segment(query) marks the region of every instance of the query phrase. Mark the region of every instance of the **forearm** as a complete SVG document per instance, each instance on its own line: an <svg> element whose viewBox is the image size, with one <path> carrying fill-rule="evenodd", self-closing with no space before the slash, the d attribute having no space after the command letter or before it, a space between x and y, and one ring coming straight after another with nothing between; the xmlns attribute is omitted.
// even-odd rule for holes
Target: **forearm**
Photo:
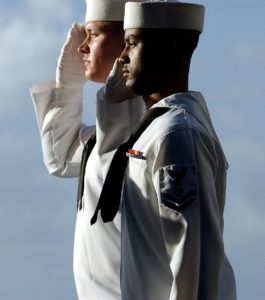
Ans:
<svg viewBox="0 0 265 300"><path fill-rule="evenodd" d="M82 105L82 88L60 89L55 89L52 82L47 84L35 86L31 89L31 92L38 122L41 138L42 147L44 162L50 174L58 176L69 177L78 176L83 146L85 142L94 131L94 126L86 127L81 123Z"/></svg>
<svg viewBox="0 0 265 300"><path fill-rule="evenodd" d="M109 152L115 149L127 140L134 129L138 124L143 116L144 110L143 101L141 97L136 97L124 101L119 103L110 103L100 97L98 92L97 107L97 141L99 149L99 153L104 153Z"/></svg>

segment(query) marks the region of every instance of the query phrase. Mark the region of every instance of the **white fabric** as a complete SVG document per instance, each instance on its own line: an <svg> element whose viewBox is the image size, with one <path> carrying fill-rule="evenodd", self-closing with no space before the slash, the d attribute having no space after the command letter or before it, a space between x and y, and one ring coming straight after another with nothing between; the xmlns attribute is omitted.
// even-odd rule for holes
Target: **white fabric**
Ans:
<svg viewBox="0 0 265 300"><path fill-rule="evenodd" d="M102 89L100 89L98 93L103 93L101 97L99 94L99 97L105 98L108 102L112 103L116 103L121 102L127 99L133 98L135 95L134 91L126 87L126 83L123 77L122 66L123 66L119 61L117 58L104 86Z"/></svg>
<svg viewBox="0 0 265 300"><path fill-rule="evenodd" d="M223 236L223 214L225 202L225 191L227 163L220 144L212 126L206 105L201 94L196 92L191 92L187 94L175 94L159 102L154 106L163 106L175 108L153 121L132 148L143 153L138 157L130 157L124 180L122 203L122 254L121 277L122 299L127 300L143 299L152 300L236 300L235 281L233 271L224 253Z"/></svg>
<svg viewBox="0 0 265 300"><path fill-rule="evenodd" d="M201 32L203 31L205 8L203 5L187 3L175 2L141 2L137 3L133 2L127 2L125 6L124 29L135 28L169 28L180 29L195 30Z"/></svg>
<svg viewBox="0 0 265 300"><path fill-rule="evenodd" d="M124 15L124 6L126 2L126 0L86 0L87 7L86 10L86 22L95 21L123 21Z"/></svg>
<svg viewBox="0 0 265 300"><path fill-rule="evenodd" d="M102 224L101 219L91 228L90 220L94 212L106 173L114 151L121 143L125 142L142 115L143 106L141 98L136 98L130 101L126 101L118 105L107 103L102 99L97 100L97 126L86 126L81 122L82 106L82 88L54 89L54 81L34 86L31 90L32 96L40 131L44 161L49 173L61 177L74 177L79 176L80 163L84 144L96 129L97 132L97 143L88 160L85 175L85 183L83 199L84 205L83 210L78 212L77 216L74 249L74 272L77 291L79 300L121 300L120 279L120 216L119 213L113 222L106 224ZM115 124L115 130L112 129Z"/></svg>
<svg viewBox="0 0 265 300"><path fill-rule="evenodd" d="M86 80L85 73L83 58L83 54L79 53L78 49L85 39L86 35L83 25L74 22L68 32L66 40L61 50L60 57L59 55L56 71L56 82L62 87L82 87Z"/></svg>
<svg viewBox="0 0 265 300"><path fill-rule="evenodd" d="M116 147L125 140L140 117L140 101L136 100L117 104L111 104L99 99L97 103L97 145L92 152L87 164L85 177L84 208L77 216L74 253L74 271L79 300L133 300L137 299L154 300L236 300L236 295L233 271L224 253L223 238L223 214L225 199L226 161L211 123L202 95L194 92L187 94L177 94L160 101L157 105L179 108L156 119L137 141L133 148L142 151L146 159L130 158L124 184L122 204L123 217L121 225L119 213L113 222L103 224L99 216L97 223L91 227L89 222L99 195L111 158ZM54 83L49 83L42 86L36 86L31 90L40 129L45 163L50 173L59 176L78 176L82 150L85 142L94 131L95 127L86 127L81 123L82 101L82 89L53 89ZM190 195L191 202L184 206L180 203L188 197L180 198L178 212L169 207L170 193L176 191ZM178 190L170 176L185 167L186 175L183 187L191 187L184 191ZM120 252L122 248L121 271L120 275ZM120 231L122 227L122 245L120 239Z"/></svg>

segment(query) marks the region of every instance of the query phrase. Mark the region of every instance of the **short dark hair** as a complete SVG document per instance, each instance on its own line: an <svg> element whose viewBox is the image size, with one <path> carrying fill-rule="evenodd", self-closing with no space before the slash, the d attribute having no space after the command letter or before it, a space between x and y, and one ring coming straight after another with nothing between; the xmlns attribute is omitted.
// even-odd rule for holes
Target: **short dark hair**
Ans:
<svg viewBox="0 0 265 300"><path fill-rule="evenodd" d="M175 41L175 44L179 45L180 43L181 47L179 47L180 52L185 51L185 53L186 53L191 56L196 48L198 44L199 40L200 32L193 30L173 30L173 31L171 34L171 35Z"/></svg>
<svg viewBox="0 0 265 300"><path fill-rule="evenodd" d="M163 43L159 44L163 47L163 46L167 45L170 47L175 47L177 52L181 54L183 54L187 56L192 56L192 55L198 44L200 33L200 32L195 30L173 29L162 29L158 28L160 29L144 29L142 34L143 34L145 40L154 41L158 39Z"/></svg>

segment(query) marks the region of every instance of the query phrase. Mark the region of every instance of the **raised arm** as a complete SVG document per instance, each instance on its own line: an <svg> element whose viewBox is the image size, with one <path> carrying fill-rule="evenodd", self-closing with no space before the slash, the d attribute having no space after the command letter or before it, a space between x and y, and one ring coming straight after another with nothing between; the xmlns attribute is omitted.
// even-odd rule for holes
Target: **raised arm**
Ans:
<svg viewBox="0 0 265 300"><path fill-rule="evenodd" d="M50 174L58 176L69 177L74 177L79 175L79 170L82 152L84 144L95 130L95 126L86 126L81 122L82 108L82 97L83 85L85 82L85 73L82 61L82 56L77 50L85 36L84 27L78 24L73 24L69 31L58 61L56 72L56 81L49 82L33 86L30 91L33 101L40 131L44 162Z"/></svg>

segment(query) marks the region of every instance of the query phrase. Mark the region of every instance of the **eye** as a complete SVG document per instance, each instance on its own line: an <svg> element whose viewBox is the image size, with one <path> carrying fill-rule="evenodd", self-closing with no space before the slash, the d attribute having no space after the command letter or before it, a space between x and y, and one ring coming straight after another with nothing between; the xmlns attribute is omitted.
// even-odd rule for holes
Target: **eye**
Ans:
<svg viewBox="0 0 265 300"><path fill-rule="evenodd" d="M129 43L129 47L132 48L134 48L136 45L136 43Z"/></svg>
<svg viewBox="0 0 265 300"><path fill-rule="evenodd" d="M126 47L129 47L127 48L133 49L136 45L136 43L134 42L128 42L126 43Z"/></svg>
<svg viewBox="0 0 265 300"><path fill-rule="evenodd" d="M91 32L90 35L91 38L94 38L98 36L99 34L95 32Z"/></svg>
<svg viewBox="0 0 265 300"><path fill-rule="evenodd" d="M100 34L98 32L90 30L87 30L87 39L90 40L95 38Z"/></svg>

